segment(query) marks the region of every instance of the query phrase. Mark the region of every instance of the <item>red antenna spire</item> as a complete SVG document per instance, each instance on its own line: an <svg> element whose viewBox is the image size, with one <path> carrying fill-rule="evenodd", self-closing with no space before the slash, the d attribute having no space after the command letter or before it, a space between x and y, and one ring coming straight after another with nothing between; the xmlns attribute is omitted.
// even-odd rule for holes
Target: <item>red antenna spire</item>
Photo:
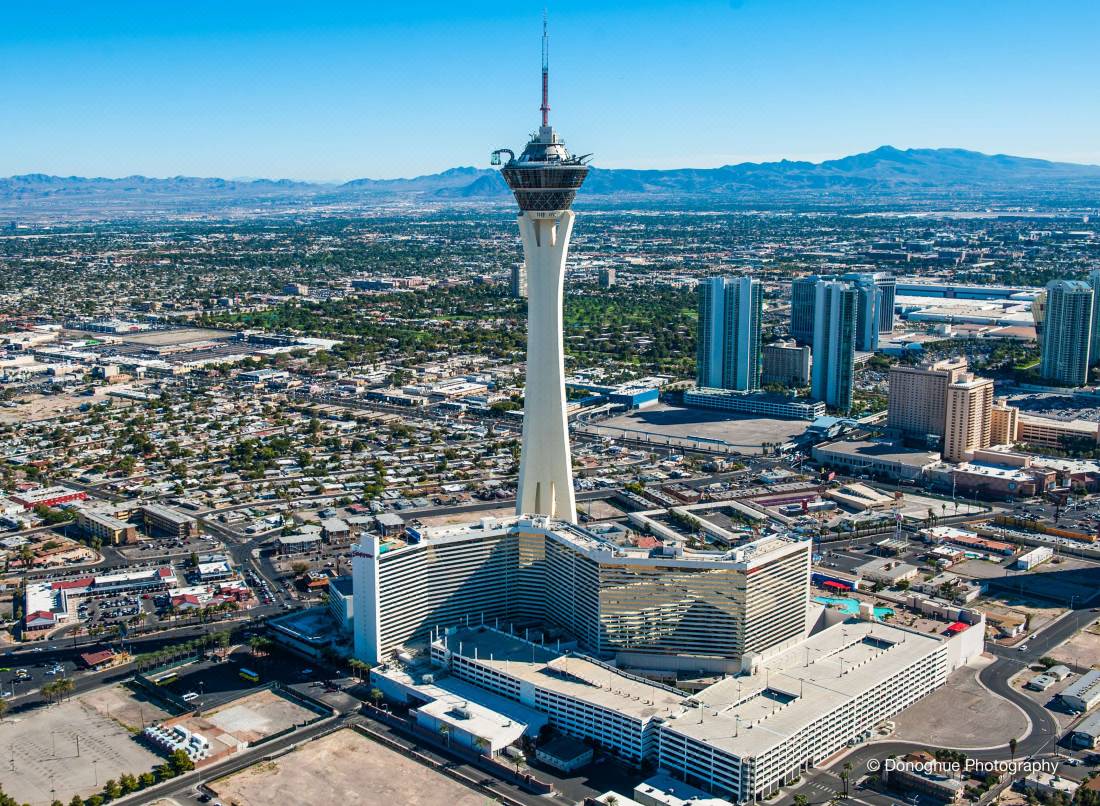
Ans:
<svg viewBox="0 0 1100 806"><path fill-rule="evenodd" d="M548 116L550 109L548 98L548 31L547 16L544 9L544 21L542 43L542 104L540 108L542 115L542 127L549 127Z"/></svg>

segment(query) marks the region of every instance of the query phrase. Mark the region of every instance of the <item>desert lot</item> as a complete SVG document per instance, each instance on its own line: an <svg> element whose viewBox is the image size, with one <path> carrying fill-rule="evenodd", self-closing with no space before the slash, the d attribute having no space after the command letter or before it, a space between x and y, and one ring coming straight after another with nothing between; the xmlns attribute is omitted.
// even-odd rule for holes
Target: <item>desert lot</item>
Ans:
<svg viewBox="0 0 1100 806"><path fill-rule="evenodd" d="M400 804L404 806L482 806L493 801L350 729L344 729L310 742L288 754L272 761L262 762L209 785L223 803L234 803L240 806L266 806L273 803L293 803L302 806L330 806L341 803Z"/></svg>

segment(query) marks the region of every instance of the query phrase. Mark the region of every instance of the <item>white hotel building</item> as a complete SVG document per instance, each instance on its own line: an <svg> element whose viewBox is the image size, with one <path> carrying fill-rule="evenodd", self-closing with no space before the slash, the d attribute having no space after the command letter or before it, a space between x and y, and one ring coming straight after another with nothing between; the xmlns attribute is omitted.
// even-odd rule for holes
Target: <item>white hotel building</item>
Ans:
<svg viewBox="0 0 1100 806"><path fill-rule="evenodd" d="M684 668L726 672L739 670L743 656L800 640L808 633L810 542L768 536L722 551L694 551L677 547L650 550L611 541L568 523L532 517L500 526L490 522L433 531L418 542L386 541L371 535L353 552L356 657L378 664L410 641L424 640L437 629L470 622L541 625L564 630L592 655L650 668Z"/></svg>
<svg viewBox="0 0 1100 806"><path fill-rule="evenodd" d="M946 682L952 654L965 645L957 638L947 639L869 621L848 618L767 659L749 658L746 673L726 678L693 695L627 673L587 656L560 653L484 625L447 629L431 643L431 659L457 678L546 714L548 721L565 734L594 740L633 763L646 759L682 779L739 803L763 798ZM981 653L981 635L967 651Z"/></svg>
<svg viewBox="0 0 1100 806"><path fill-rule="evenodd" d="M408 702L435 699L394 682L394 674L415 660L415 647L428 646L433 664L473 692L470 700L490 709L494 698L503 698L539 713L563 734L594 740L631 762L647 761L685 781L737 802L763 799L941 685L950 671L982 653L983 624L974 625L947 639L877 622L869 605L854 619L814 606L809 602L810 543L769 536L720 552L644 550L605 539L570 524L540 518L433 530L417 542L366 540L354 553L356 656L371 663L388 662L372 670L372 683ZM711 672L723 678L693 696L614 666ZM529 625L542 643L524 641Z"/></svg>

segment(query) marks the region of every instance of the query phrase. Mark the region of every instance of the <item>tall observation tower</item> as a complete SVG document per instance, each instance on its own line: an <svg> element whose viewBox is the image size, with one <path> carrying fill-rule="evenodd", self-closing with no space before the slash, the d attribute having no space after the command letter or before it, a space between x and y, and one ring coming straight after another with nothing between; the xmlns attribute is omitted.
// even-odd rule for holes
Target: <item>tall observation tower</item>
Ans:
<svg viewBox="0 0 1100 806"><path fill-rule="evenodd" d="M570 207L587 174L586 156L572 157L549 123L548 78L548 35L544 19L542 46L542 124L518 158L509 148L493 152L493 165L500 165L502 153L509 156L501 171L519 205L518 222L523 246L527 276L528 314L527 374L516 514L540 514L576 523L576 514L565 400L562 308L564 270L575 216Z"/></svg>

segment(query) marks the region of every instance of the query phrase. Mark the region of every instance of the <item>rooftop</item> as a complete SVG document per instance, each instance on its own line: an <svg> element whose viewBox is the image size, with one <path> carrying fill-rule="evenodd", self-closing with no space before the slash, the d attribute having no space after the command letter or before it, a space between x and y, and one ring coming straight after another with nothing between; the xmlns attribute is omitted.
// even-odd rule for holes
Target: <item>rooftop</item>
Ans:
<svg viewBox="0 0 1100 806"><path fill-rule="evenodd" d="M727 752L742 757L759 754L783 742L824 715L945 645L942 639L879 623L849 619L814 635L803 642L764 662L756 675L725 678L694 696L700 706L670 717L669 727L679 733L707 742Z"/></svg>

